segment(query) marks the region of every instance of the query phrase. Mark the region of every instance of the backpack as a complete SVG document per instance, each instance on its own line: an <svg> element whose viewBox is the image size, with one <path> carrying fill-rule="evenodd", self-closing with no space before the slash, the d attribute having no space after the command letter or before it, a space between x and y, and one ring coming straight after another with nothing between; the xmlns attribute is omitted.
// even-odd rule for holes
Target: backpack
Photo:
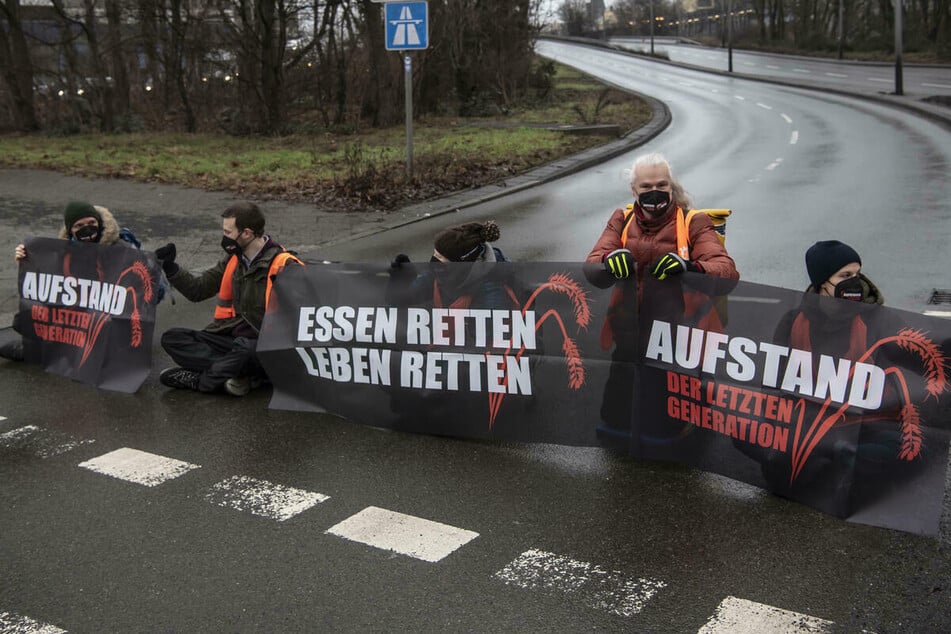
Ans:
<svg viewBox="0 0 951 634"><path fill-rule="evenodd" d="M135 248L140 249L142 244L132 230L126 227L121 227L119 231L119 239L120 239L134 246Z"/></svg>

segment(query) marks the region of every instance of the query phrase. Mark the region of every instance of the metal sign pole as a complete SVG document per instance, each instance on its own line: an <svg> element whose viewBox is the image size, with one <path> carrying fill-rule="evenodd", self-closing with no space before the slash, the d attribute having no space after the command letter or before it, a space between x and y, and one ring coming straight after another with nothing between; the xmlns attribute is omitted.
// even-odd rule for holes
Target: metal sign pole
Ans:
<svg viewBox="0 0 951 634"><path fill-rule="evenodd" d="M413 95L412 78L412 58L410 54L405 54L404 59L405 93L406 150L407 155L406 168L406 175L408 180L413 179L413 103L412 99Z"/></svg>
<svg viewBox="0 0 951 634"><path fill-rule="evenodd" d="M902 51L903 45L903 4L902 0L895 0L895 22L894 26L895 48L895 95L903 95Z"/></svg>

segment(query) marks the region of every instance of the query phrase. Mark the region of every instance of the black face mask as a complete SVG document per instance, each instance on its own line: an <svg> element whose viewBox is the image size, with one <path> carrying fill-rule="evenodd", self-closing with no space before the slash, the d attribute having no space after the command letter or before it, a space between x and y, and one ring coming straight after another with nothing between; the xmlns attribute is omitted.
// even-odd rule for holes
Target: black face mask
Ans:
<svg viewBox="0 0 951 634"><path fill-rule="evenodd" d="M835 285L833 293L834 297L844 299L862 302L866 297L865 290L859 277L855 276L844 280Z"/></svg>
<svg viewBox="0 0 951 634"><path fill-rule="evenodd" d="M670 193L659 190L652 190L638 195L638 202L641 209L646 213L652 215L659 215L667 209L670 203Z"/></svg>
<svg viewBox="0 0 951 634"><path fill-rule="evenodd" d="M98 243L101 238L101 233L98 225L87 225L74 232L74 236L77 241L88 242Z"/></svg>
<svg viewBox="0 0 951 634"><path fill-rule="evenodd" d="M221 245L224 251L230 255L236 255L242 252L242 248L236 239L230 238L226 236L222 236Z"/></svg>

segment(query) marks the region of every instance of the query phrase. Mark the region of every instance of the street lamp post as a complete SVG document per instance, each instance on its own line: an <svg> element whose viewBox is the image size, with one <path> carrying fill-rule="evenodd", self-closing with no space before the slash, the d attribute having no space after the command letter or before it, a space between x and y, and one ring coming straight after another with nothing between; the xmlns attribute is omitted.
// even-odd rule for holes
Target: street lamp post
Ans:
<svg viewBox="0 0 951 634"><path fill-rule="evenodd" d="M653 0L650 0L649 6L650 16L650 48L651 56L654 57L654 7Z"/></svg>
<svg viewBox="0 0 951 634"><path fill-rule="evenodd" d="M727 19L728 43L728 72L733 73L733 5L732 0L728 0Z"/></svg>
<svg viewBox="0 0 951 634"><path fill-rule="evenodd" d="M894 27L895 35L895 95L903 95L902 56L902 52L903 44L902 40L903 26L903 5L902 0L895 0L895 23Z"/></svg>

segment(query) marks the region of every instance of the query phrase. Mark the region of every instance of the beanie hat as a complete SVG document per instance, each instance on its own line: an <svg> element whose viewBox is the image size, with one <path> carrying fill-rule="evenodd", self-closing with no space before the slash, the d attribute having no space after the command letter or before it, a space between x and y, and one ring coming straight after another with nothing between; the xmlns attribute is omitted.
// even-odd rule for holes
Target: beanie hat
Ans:
<svg viewBox="0 0 951 634"><path fill-rule="evenodd" d="M96 218L100 225L102 224L102 218L100 213L96 210L94 206L86 202L78 202L74 201L67 204L64 215L65 226L68 234L70 232L74 223L83 218L92 217Z"/></svg>
<svg viewBox="0 0 951 634"><path fill-rule="evenodd" d="M861 265L860 255L851 247L837 240L818 241L806 251L805 258L807 272L812 285L816 290L833 275L843 267L851 263L857 263Z"/></svg>
<svg viewBox="0 0 951 634"><path fill-rule="evenodd" d="M437 234L434 240L434 249L449 261L464 262L475 261L484 252L484 243L497 241L500 236L499 228L492 220L484 223L471 222L448 228Z"/></svg>

